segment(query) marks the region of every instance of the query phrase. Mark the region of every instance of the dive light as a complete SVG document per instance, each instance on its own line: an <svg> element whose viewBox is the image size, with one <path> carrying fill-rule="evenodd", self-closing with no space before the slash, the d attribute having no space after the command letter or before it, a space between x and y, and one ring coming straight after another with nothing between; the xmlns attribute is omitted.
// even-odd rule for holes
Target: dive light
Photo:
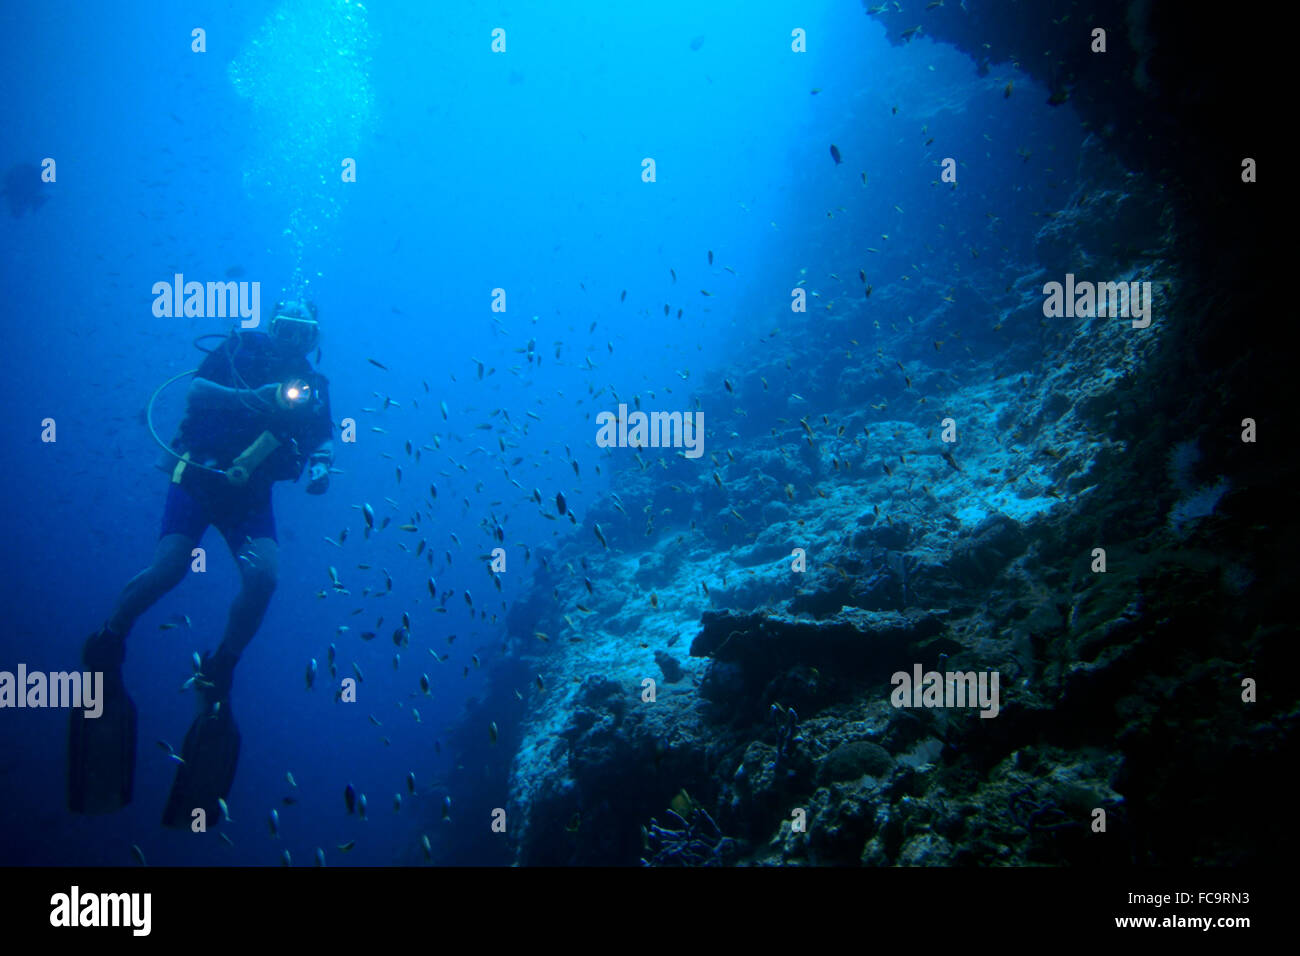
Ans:
<svg viewBox="0 0 1300 956"><path fill-rule="evenodd" d="M309 401L312 393L310 384L301 379L295 379L281 384L277 392L277 400L281 407L288 409L296 407Z"/></svg>

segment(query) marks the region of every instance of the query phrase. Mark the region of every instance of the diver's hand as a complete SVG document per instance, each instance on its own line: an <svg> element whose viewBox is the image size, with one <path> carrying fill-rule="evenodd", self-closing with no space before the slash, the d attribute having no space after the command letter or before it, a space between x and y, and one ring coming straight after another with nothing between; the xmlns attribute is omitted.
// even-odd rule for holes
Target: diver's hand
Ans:
<svg viewBox="0 0 1300 956"><path fill-rule="evenodd" d="M270 409L274 409L278 410L280 407L279 399L280 383L270 383L252 390L256 400Z"/></svg>
<svg viewBox="0 0 1300 956"><path fill-rule="evenodd" d="M323 494L327 491L329 483L329 470L326 464L318 462L311 465L309 473L309 481L306 487L307 493L315 495Z"/></svg>

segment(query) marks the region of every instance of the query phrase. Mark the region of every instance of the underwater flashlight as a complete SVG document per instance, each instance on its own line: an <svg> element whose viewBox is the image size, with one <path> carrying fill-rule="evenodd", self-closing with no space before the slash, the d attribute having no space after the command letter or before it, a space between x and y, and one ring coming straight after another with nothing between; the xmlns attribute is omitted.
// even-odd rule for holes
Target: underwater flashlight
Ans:
<svg viewBox="0 0 1300 956"><path fill-rule="evenodd" d="M282 383L277 393L277 399L280 405L286 409L295 407L309 401L311 397L311 386L306 382L300 379L297 379Z"/></svg>

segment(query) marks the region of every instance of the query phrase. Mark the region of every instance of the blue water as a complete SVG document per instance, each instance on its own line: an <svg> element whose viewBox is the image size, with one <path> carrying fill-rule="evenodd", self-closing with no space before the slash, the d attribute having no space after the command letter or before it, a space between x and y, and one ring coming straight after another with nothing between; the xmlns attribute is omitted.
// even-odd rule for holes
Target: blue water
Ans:
<svg viewBox="0 0 1300 956"><path fill-rule="evenodd" d="M702 409L713 425L697 470L706 482L731 434L766 435L769 410L738 417L723 378L754 394L758 366L777 394L818 392L800 359L835 327L846 352L898 345L890 326L944 307L949 330L984 328L1026 259L1042 212L1062 206L1071 192L1084 131L1007 63L981 78L969 58L921 37L895 48L858 4L380 4L120 3L96 12L79 3L8 4L0 16L6 111L0 127L0 165L58 163L42 205L18 217L0 209L5 340L2 496L6 505L0 669L66 670L154 547L167 483L139 415L157 384L199 364L193 338L230 329L222 318L154 318L152 284L172 279L260 281L264 309L283 294L305 294L318 303L335 419L356 418L358 442L337 445L336 476L323 499L285 483L275 489L282 576L268 615L237 669L233 706L244 736L226 844L158 827L173 767L157 740L179 747L195 701L183 692L191 652L216 646L238 578L219 535L208 531L209 571L189 577L135 624L125 674L141 716L135 802L112 818L76 818L64 809L64 711L5 710L0 771L0 864L126 864L136 843L151 864L244 864L309 863L320 846L332 865L418 864L427 833L437 862L508 862L507 849L470 860L446 850L441 802L477 819L489 808L462 805L463 780L505 766L525 704L500 716L501 742L455 728L495 667L535 673L535 644L507 643L506 613L528 594L538 553L572 535L600 554L589 527L544 519L530 494L563 492L580 520L613 490L633 451L597 449L595 414L638 396L646 409ZM335 704L324 666L329 643L338 645L341 677L355 660L365 674L357 704ZM493 517L504 530L510 565L498 594L478 557L494 548ZM160 395L156 411L165 436L180 419L183 385ZM415 621L397 670L390 634L405 609ZM369 820L346 814L342 791L350 783L369 798ZM368 540L361 537L363 501L393 524ZM425 585L430 572L454 595L436 616ZM353 594L319 598L332 564ZM959 159L959 187L936 183L944 156ZM789 311L792 287L813 291L806 315ZM362 598L363 587L382 587L381 567L392 572L392 594ZM400 549L427 537L435 564ZM808 53L790 52L791 28L807 30ZM342 157L357 159L357 182L339 182ZM313 656L323 672L310 692L302 674ZM193 27L206 29L207 53L190 51ZM506 29L506 53L490 51L492 28ZM461 595L467 588L489 619L472 615ZM58 441L41 442L43 419L54 419ZM655 159L656 182L642 181L642 158ZM506 311L492 312L492 289L505 289ZM418 509L421 533L397 530ZM434 443L417 464L403 448ZM271 808L280 812L280 837L267 831ZM383 615L375 642L356 638ZM180 613L194 628L160 629ZM343 550L325 542L350 528Z"/></svg>

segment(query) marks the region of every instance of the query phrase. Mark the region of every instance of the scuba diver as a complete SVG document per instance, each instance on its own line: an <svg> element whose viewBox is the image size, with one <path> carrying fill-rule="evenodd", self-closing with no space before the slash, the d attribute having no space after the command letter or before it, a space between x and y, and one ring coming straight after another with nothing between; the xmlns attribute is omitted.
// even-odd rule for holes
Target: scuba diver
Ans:
<svg viewBox="0 0 1300 956"><path fill-rule="evenodd" d="M311 302L278 303L266 333L236 329L193 370L171 379L156 390L148 408L167 385L193 374L183 419L171 446L159 439L149 414L148 427L165 451L158 465L171 475L160 535L152 563L126 584L109 619L83 646L84 669L103 673L103 713L94 720L74 711L69 733L68 804L73 812L93 814L117 811L131 802L136 750L136 709L121 679L126 637L137 618L181 581L208 526L216 525L236 561L241 581L219 648L198 658L191 682L199 694L198 715L185 736L177 772L163 816L163 826L188 828L195 808L203 808L211 820L233 783L241 739L230 709L232 674L239 657L260 626L277 581L278 552L270 489L275 481L298 480L308 468L307 493L319 495L327 491L333 454L328 382L307 360L319 339L317 310Z"/></svg>

